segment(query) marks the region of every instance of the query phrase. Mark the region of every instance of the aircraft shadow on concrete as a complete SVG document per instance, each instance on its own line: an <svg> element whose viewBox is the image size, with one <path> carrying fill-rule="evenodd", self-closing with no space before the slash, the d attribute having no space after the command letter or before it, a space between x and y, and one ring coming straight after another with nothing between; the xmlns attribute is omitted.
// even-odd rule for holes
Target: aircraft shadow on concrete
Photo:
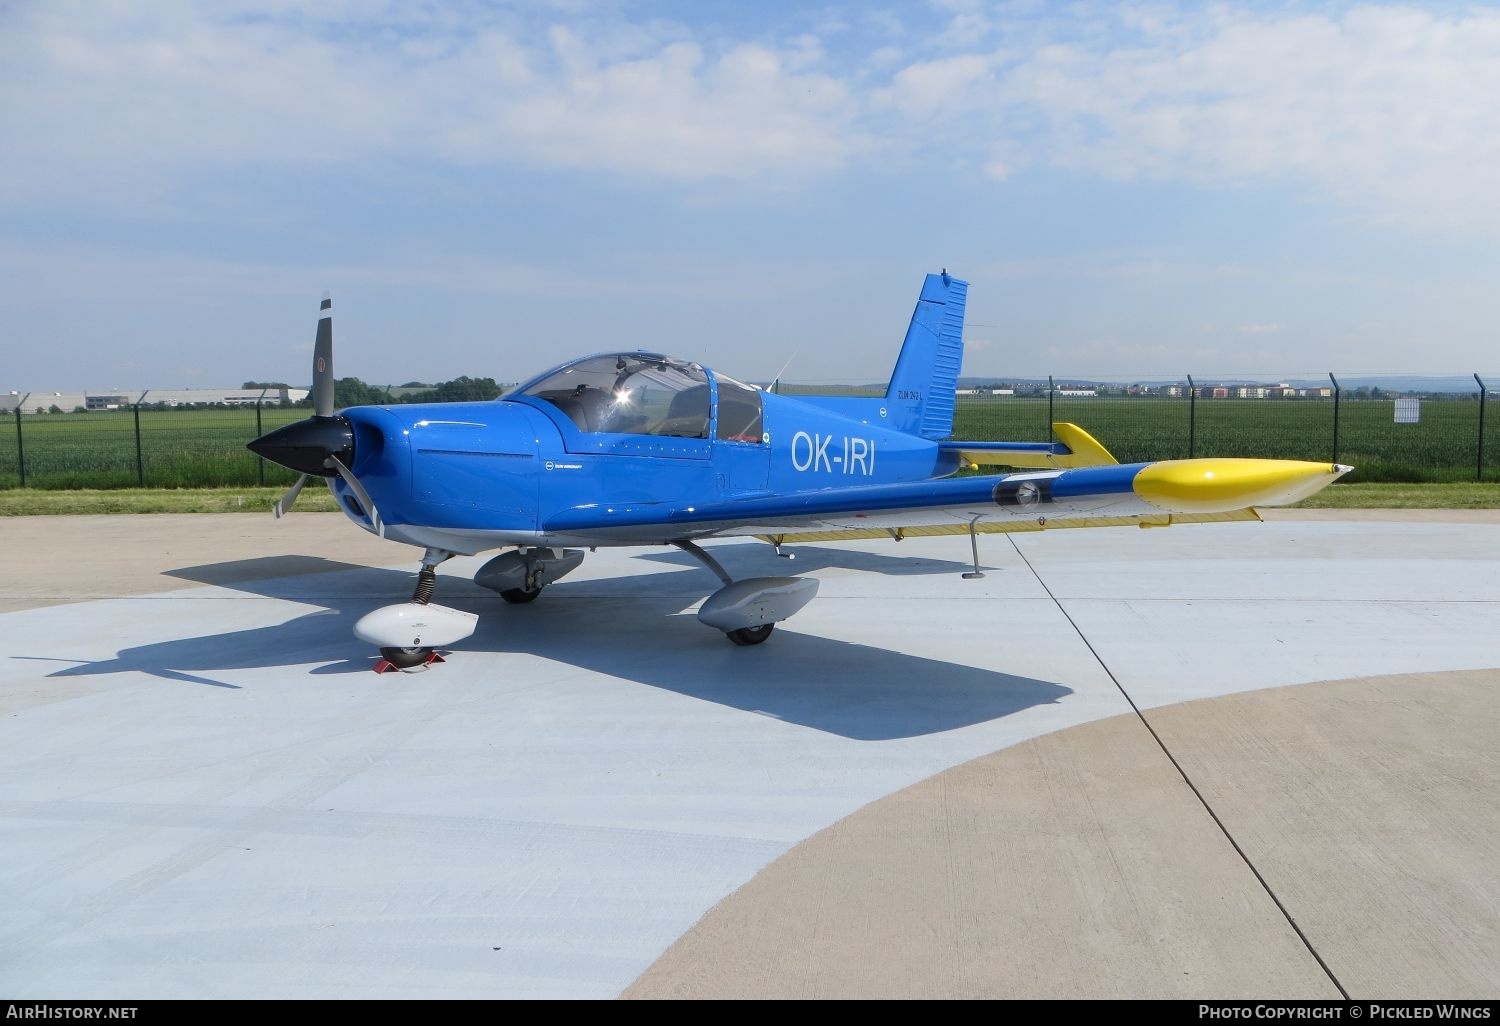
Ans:
<svg viewBox="0 0 1500 1026"><path fill-rule="evenodd" d="M409 599L415 572L364 567L313 557L271 557L173 570L171 576L262 596L325 607L279 624L123 648L113 660L86 662L51 673L56 678L133 671L175 681L232 689L240 686L214 677L224 671L317 663L313 675L365 673L374 686L439 686L445 674L461 674L465 653L510 653L530 655L857 740L887 740L931 734L988 721L1059 700L1072 689L1056 683L800 633L784 624L765 645L739 648L685 611L717 585L701 566L600 580L560 581L531 605L510 606L464 577L440 576L436 601L481 615L476 635L462 643L450 661L421 674L370 675L376 653L352 635L353 623L372 608Z"/></svg>

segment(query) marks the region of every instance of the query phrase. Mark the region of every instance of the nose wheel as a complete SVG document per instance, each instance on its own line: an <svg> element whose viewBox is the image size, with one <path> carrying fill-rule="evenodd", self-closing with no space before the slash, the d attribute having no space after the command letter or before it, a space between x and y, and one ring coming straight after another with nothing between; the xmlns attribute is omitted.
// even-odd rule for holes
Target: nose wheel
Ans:
<svg viewBox="0 0 1500 1026"><path fill-rule="evenodd" d="M383 664L377 664L376 672L383 672L383 669L408 669L445 661L434 649L427 647L409 647L403 648L383 647L379 649Z"/></svg>
<svg viewBox="0 0 1500 1026"><path fill-rule="evenodd" d="M379 608L363 616L354 626L355 636L377 647L381 657L373 668L377 674L394 670L413 670L444 661L437 651L437 647L446 647L473 634L478 617L474 614L431 603L436 584L436 566L454 554L445 550L430 548L425 553L412 598L408 602Z"/></svg>
<svg viewBox="0 0 1500 1026"><path fill-rule="evenodd" d="M775 623L769 623L760 626L741 628L725 632L728 639L737 646L749 646L761 644L770 637L774 629Z"/></svg>

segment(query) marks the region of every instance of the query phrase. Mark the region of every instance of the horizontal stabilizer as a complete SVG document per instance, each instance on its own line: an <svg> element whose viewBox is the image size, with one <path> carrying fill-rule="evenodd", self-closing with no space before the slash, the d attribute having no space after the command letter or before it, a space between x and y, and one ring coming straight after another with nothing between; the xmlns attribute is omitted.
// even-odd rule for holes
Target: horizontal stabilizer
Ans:
<svg viewBox="0 0 1500 1026"><path fill-rule="evenodd" d="M946 452L957 452L966 465L975 468L982 466L1003 466L1039 469L1070 469L1084 467L1116 465L1118 461L1099 441L1078 425L1065 422L1052 424L1053 433L1061 440L1057 443L980 442L947 441L940 444Z"/></svg>

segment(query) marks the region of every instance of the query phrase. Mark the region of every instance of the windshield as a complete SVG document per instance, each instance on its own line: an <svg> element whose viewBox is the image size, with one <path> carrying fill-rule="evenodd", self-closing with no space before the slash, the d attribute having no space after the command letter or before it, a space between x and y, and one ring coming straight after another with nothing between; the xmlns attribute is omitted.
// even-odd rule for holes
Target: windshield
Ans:
<svg viewBox="0 0 1500 1026"><path fill-rule="evenodd" d="M566 366L524 387L517 393L543 399L562 410L581 431L707 438L710 416L710 391L706 372L698 365L655 354L639 352L589 357Z"/></svg>

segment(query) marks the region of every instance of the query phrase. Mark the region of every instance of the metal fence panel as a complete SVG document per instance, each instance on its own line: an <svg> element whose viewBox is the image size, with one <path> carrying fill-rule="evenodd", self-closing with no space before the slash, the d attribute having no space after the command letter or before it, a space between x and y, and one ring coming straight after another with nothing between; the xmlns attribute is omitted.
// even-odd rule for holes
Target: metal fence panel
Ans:
<svg viewBox="0 0 1500 1026"><path fill-rule="evenodd" d="M1054 404L1054 421L1075 423L1091 434L1123 464L1188 457L1190 442L1190 401L1188 397L1134 396L1080 396L1058 395Z"/></svg>
<svg viewBox="0 0 1500 1026"><path fill-rule="evenodd" d="M960 396L956 402L953 437L964 440L1044 441L1050 437L1050 426L1048 422L1048 400L1044 397L1019 397L1015 396L983 397Z"/></svg>
<svg viewBox="0 0 1500 1026"><path fill-rule="evenodd" d="M1483 426L1482 437L1482 445L1476 452L1477 480L1500 480L1500 405L1494 392L1490 392L1484 399L1483 407L1480 414ZM1500 379L1500 375L1484 377L1486 385Z"/></svg>
<svg viewBox="0 0 1500 1026"><path fill-rule="evenodd" d="M22 415L26 486L45 489L114 488L135 486L137 482L134 422L130 409L81 413L49 413Z"/></svg>
<svg viewBox="0 0 1500 1026"><path fill-rule="evenodd" d="M248 486L257 484L257 458L245 448L245 443L255 436L255 408L142 410L140 415L144 482L152 487L182 488L189 487Z"/></svg>
<svg viewBox="0 0 1500 1026"><path fill-rule="evenodd" d="M1478 429L1479 405L1475 396L1421 400L1418 423L1395 423L1395 400L1348 399L1347 395L1342 399L1339 461L1357 467L1351 481L1474 481Z"/></svg>
<svg viewBox="0 0 1500 1026"><path fill-rule="evenodd" d="M22 440L17 433L25 429L22 423L23 415L11 413L0 426L0 488L13 488L21 485L20 464L19 459Z"/></svg>
<svg viewBox="0 0 1500 1026"><path fill-rule="evenodd" d="M1196 456L1237 456L1331 462L1333 456L1333 430L1334 402L1330 399L1300 398L1200 398L1196 402L1196 433L1194 448Z"/></svg>
<svg viewBox="0 0 1500 1026"><path fill-rule="evenodd" d="M1241 395L1236 388L1200 385L1195 396L1184 386L1147 395L1057 387L1015 395L969 394L957 396L953 437L971 440L1049 441L1051 422L1076 422L1125 463L1199 456L1240 456L1344 462L1357 468L1347 481L1464 481L1500 479L1500 410L1492 397L1482 408L1477 385L1474 393L1422 397L1417 423L1396 423L1395 397L1352 397L1346 388L1340 395ZM270 407L143 409L10 415L0 428L0 488L24 486L51 489L133 487L288 486L296 475L257 458L244 447L258 434L308 416L308 408ZM870 388L788 385L784 393L870 394Z"/></svg>

